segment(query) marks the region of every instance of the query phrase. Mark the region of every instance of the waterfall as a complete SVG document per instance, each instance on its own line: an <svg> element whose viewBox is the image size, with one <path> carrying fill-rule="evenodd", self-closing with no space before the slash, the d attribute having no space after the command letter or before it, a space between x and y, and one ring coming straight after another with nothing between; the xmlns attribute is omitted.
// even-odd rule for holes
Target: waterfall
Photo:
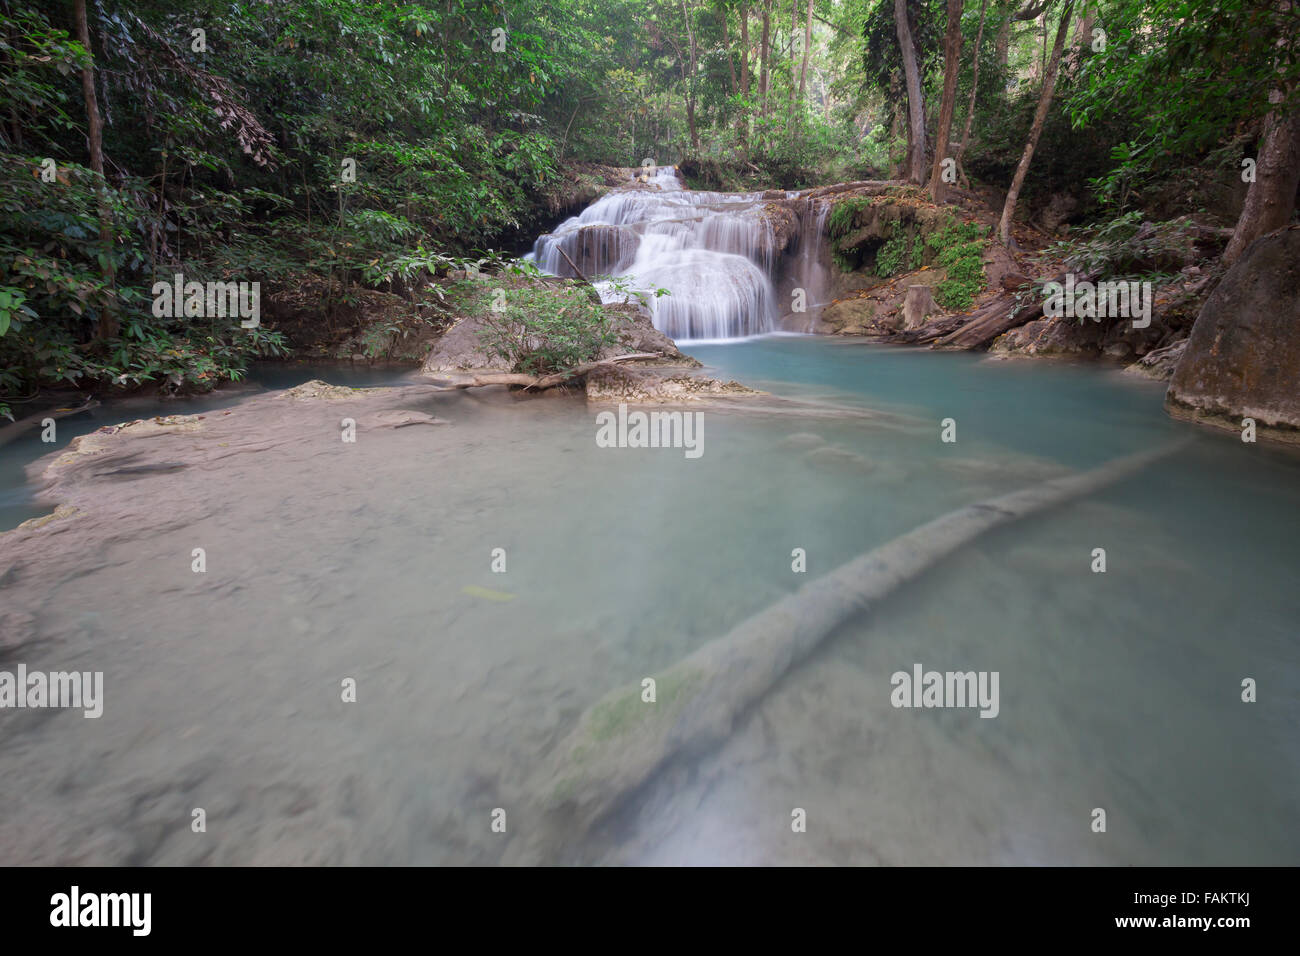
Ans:
<svg viewBox="0 0 1300 956"><path fill-rule="evenodd" d="M831 208L830 202L807 199L802 201L806 205L800 211L801 226L797 255L790 282L791 291L802 290L804 311L790 314L785 321L789 330L810 333L816 330L818 319L828 300L831 283L829 248L823 241L826 220Z"/></svg>
<svg viewBox="0 0 1300 956"><path fill-rule="evenodd" d="M663 167L640 186L613 190L536 242L532 256L541 270L557 275L574 275L565 255L594 283L605 302L622 302L629 289L649 293L646 299L655 327L676 340L729 339L766 333L776 329L778 312L773 280L778 257L772 224L763 213L763 194L706 193L682 189L675 167ZM654 297L655 288L669 289L670 295ZM609 277L631 277L611 283Z"/></svg>

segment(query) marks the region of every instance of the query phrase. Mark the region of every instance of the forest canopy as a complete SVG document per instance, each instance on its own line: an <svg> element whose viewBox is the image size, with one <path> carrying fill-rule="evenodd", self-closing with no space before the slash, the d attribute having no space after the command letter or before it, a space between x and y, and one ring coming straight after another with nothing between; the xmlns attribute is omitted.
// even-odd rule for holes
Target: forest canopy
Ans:
<svg viewBox="0 0 1300 956"><path fill-rule="evenodd" d="M256 281L269 288L315 282L322 316L367 288L394 284L499 250L518 251L571 207L590 165L680 164L692 185L721 189L796 188L870 178L909 180L942 198L944 162L960 182L1011 191L1007 221L1065 195L1075 223L1110 221L1138 209L1160 218L1192 213L1238 231L1245 168L1274 176L1267 152L1295 138L1300 4L1243 0L971 0L545 0L539 3L349 2L342 0L78 0L36 3L0 0L0 178L0 402L50 386L203 390L241 375L251 358L282 354L289 345L274 329L244 327L238 318L155 315L149 290L179 272L198 281ZM1295 178L1253 191L1263 224L1294 208Z"/></svg>

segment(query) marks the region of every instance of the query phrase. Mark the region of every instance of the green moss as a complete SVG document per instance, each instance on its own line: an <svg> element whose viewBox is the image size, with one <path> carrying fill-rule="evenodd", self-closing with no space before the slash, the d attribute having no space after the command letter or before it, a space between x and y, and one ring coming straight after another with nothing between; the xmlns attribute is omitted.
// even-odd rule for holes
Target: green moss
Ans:
<svg viewBox="0 0 1300 956"><path fill-rule="evenodd" d="M969 309L986 282L982 259L987 242L984 228L976 223L962 223L952 219L943 229L929 236L925 244L937 252L935 263L946 271L946 279L935 287L934 296L939 305L950 311L965 311Z"/></svg>
<svg viewBox="0 0 1300 956"><path fill-rule="evenodd" d="M684 701L686 693L701 681L703 675L699 671L672 669L656 677L656 703L642 702L640 685L628 689L615 698L596 705L591 712L587 721L592 741L603 742L625 735L636 728L672 715ZM579 761L585 760L588 754L584 745L580 744L572 756Z"/></svg>
<svg viewBox="0 0 1300 956"><path fill-rule="evenodd" d="M852 231L856 223L858 213L872 205L872 201L865 197L853 197L836 202L827 220L827 233L833 240L842 238Z"/></svg>
<svg viewBox="0 0 1300 956"><path fill-rule="evenodd" d="M875 266L876 274L884 279L909 270L908 258L909 248L908 236L896 220L891 224L892 236L881 246L876 255Z"/></svg>

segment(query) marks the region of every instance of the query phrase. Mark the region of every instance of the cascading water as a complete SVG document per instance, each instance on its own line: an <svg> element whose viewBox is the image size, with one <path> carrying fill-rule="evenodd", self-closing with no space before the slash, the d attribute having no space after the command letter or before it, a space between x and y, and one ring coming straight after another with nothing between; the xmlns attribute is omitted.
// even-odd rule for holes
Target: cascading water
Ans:
<svg viewBox="0 0 1300 956"><path fill-rule="evenodd" d="M826 292L831 287L829 251L822 240L825 235L825 225L831 206L826 201L803 200L807 205L801 212L801 231L799 237L798 258L791 277L792 300L802 290L801 311L792 315L788 323L789 330L810 333L816 331L819 316L826 303Z"/></svg>
<svg viewBox="0 0 1300 956"><path fill-rule="evenodd" d="M574 275L574 264L587 277L629 277L623 282L594 281L605 302L623 302L628 289L651 293L645 297L656 327L676 340L726 339L750 336L774 331L778 314L773 279L777 248L772 224L762 213L762 193L740 194L687 191L681 187L674 167L663 167L641 188L614 190L536 241L533 257L541 269L556 275ZM671 294L657 298L653 293L656 288L668 289Z"/></svg>

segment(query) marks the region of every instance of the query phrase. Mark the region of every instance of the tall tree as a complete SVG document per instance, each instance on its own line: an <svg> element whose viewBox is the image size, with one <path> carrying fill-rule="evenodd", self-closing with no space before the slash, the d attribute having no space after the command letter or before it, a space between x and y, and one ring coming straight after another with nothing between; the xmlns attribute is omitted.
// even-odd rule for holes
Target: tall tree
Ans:
<svg viewBox="0 0 1300 956"><path fill-rule="evenodd" d="M85 51L86 58L81 71L83 95L87 117L87 134L90 165L99 180L100 198L97 205L102 250L99 257L101 272L107 287L112 288L115 281L111 216L108 206L103 197L103 192L107 187L104 175L102 136L103 128L95 85L94 59L91 45L85 0L74 0L74 16L78 40ZM100 338L111 338L117 336L118 326L116 315L107 303L101 311L97 333Z"/></svg>
<svg viewBox="0 0 1300 956"><path fill-rule="evenodd" d="M749 99L751 91L750 72L749 8L747 0L742 0L740 18L741 42L741 94L745 104L740 116L740 134L742 150L748 154L749 132L749 123L751 110Z"/></svg>
<svg viewBox="0 0 1300 956"><path fill-rule="evenodd" d="M804 42L799 87L799 99L801 103L805 100L806 80L811 44L812 23L814 6L814 0L808 0L805 24Z"/></svg>
<svg viewBox="0 0 1300 956"><path fill-rule="evenodd" d="M981 45L988 3L988 0L982 0L979 24L973 55L973 69L969 101L962 135L956 151L956 160L958 172L964 185L968 187L963 166L963 159L971 131L978 87Z"/></svg>
<svg viewBox="0 0 1300 956"><path fill-rule="evenodd" d="M957 81L960 68L960 53L962 41L961 22L964 0L947 0L947 27L944 40L945 73L931 178L931 189L934 202L942 202L948 189L943 176L943 164L947 159L950 133L955 106Z"/></svg>
<svg viewBox="0 0 1300 956"><path fill-rule="evenodd" d="M772 0L764 0L761 38L760 45L760 118L765 119L768 113L768 103L770 87L770 25ZM762 146L763 136L759 138Z"/></svg>
<svg viewBox="0 0 1300 956"><path fill-rule="evenodd" d="M693 21L694 9L688 5L687 0L682 0L681 4L688 41L688 50L685 65L687 69L686 86L686 105L689 133L694 152L698 154L700 150L700 143L695 117L696 95L697 47L695 26Z"/></svg>
<svg viewBox="0 0 1300 956"><path fill-rule="evenodd" d="M734 58L732 54L729 30L729 8L724 4L720 10L721 19L723 30L723 49L726 53L730 79L730 90L733 96L738 92L738 86Z"/></svg>
<svg viewBox="0 0 1300 956"><path fill-rule="evenodd" d="M1022 155L1016 170L1004 204L999 226L999 237L1003 244L1009 246L1011 241L1011 226L1019 194L1023 184L1053 98L1056 80L1074 6L1074 0L1065 0L1055 40L1049 60L1046 66L1038 104Z"/></svg>
<svg viewBox="0 0 1300 956"><path fill-rule="evenodd" d="M909 150L907 178L909 182L923 186L925 182L925 115L918 61L911 25L909 19L907 0L894 0L896 26L901 54L904 66L909 118Z"/></svg>

